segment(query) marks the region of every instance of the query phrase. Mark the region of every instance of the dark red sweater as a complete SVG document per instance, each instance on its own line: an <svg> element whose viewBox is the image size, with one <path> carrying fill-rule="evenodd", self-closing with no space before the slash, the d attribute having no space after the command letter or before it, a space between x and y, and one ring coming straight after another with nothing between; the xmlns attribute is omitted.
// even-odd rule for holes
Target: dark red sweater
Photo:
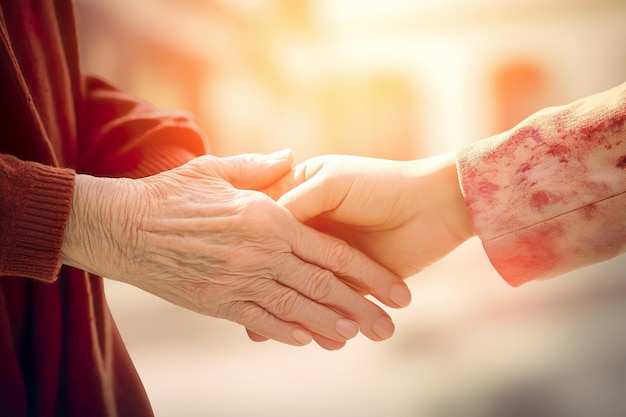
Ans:
<svg viewBox="0 0 626 417"><path fill-rule="evenodd" d="M145 392L121 340L104 298L102 279L59 264L59 254L71 199L75 171L96 175L140 177L171 168L207 151L206 144L194 123L185 115L157 111L146 103L124 94L98 79L80 73L72 4L70 0L0 0L0 416L143 416L152 414Z"/></svg>

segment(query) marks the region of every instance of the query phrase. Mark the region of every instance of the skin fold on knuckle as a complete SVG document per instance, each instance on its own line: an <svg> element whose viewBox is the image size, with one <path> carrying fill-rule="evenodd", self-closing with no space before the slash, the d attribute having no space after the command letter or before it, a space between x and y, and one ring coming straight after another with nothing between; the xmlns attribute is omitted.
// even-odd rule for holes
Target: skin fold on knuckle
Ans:
<svg viewBox="0 0 626 417"><path fill-rule="evenodd" d="M260 191L248 190L239 190L239 196L241 200L240 214L252 217L262 216L273 210L275 203L274 201Z"/></svg>
<svg viewBox="0 0 626 417"><path fill-rule="evenodd" d="M297 306L299 301L300 295L298 292L292 289L285 289L275 293L273 298L270 302L268 307L274 315L288 321L294 318L298 307Z"/></svg>
<svg viewBox="0 0 626 417"><path fill-rule="evenodd" d="M238 204L238 214L239 228L250 236L255 236L261 240L265 240L271 237L278 237L281 223L283 223L281 219L284 214L283 210L277 203L261 192L251 191L246 191L240 196Z"/></svg>
<svg viewBox="0 0 626 417"><path fill-rule="evenodd" d="M348 244L342 241L334 240L329 243L327 248L328 268L337 275L344 276L348 275L354 260L354 254Z"/></svg>
<svg viewBox="0 0 626 417"><path fill-rule="evenodd" d="M321 269L312 275L305 278L307 282L306 293L307 297L317 302L325 302L331 298L334 293L336 279L334 275L329 271Z"/></svg>
<svg viewBox="0 0 626 417"><path fill-rule="evenodd" d="M245 326L257 328L261 321L266 318L268 313L261 307L255 303L250 301L234 301L226 303L220 305L216 317L222 318L241 324Z"/></svg>

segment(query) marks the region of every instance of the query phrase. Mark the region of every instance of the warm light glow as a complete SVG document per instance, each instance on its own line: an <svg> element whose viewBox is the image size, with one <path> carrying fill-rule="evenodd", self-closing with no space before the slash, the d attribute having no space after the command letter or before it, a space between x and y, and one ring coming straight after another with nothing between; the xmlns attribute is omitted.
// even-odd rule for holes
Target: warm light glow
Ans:
<svg viewBox="0 0 626 417"><path fill-rule="evenodd" d="M254 151L267 152L286 147L294 148L297 160L323 153L350 153L397 159L415 158L453 149L496 132L502 127L493 108L507 104L496 102L502 95L494 90L490 78L512 62L536 67L547 77L536 102L527 102L522 111L529 113L546 105L558 103L599 84L608 86L621 76L619 56L612 53L624 37L614 34L623 28L621 15L611 10L618 5L612 0L563 2L478 0L412 1L355 0L289 1L161 1L134 0L130 2L83 0L78 7L92 12L93 24L82 24L83 41L99 48L82 48L85 63L161 107L183 107L197 115L210 134L216 152L222 155ZM601 71L581 84L575 76ZM108 48L106 38L117 45Z"/></svg>
<svg viewBox="0 0 626 417"><path fill-rule="evenodd" d="M195 114L213 143L213 151L219 155L294 149L296 161L324 153L347 153L406 160L446 152L506 129L543 106L565 103L623 82L626 71L626 2L620 0L130 0L77 0L83 66L163 108L183 108ZM184 312L142 293L109 282L110 304L158 415L280 416L487 416L480 407L500 405L504 395L518 392L514 383L526 382L525 389L550 387L549 370L573 372L570 381L581 381L570 404L579 404L602 389L585 385L579 366L600 357L584 350L594 339L608 341L600 347L623 346L614 319L623 316L625 303L611 303L611 290L590 296L589 280L559 279L541 287L532 284L515 290L505 285L493 270L477 240L472 240L410 282L415 295L410 308L390 312L399 329L392 340L378 345L359 338L341 352L325 353L312 346L300 350L271 343L252 344L236 325ZM614 262L578 272L578 276L592 274L598 286L623 276ZM507 406L535 403L531 400L511 403ZM604 323L595 327L591 317Z"/></svg>

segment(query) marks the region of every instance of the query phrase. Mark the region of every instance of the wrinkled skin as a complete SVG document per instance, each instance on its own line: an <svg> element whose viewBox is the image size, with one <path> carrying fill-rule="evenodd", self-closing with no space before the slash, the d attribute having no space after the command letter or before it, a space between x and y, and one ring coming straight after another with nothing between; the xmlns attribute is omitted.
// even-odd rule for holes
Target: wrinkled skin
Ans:
<svg viewBox="0 0 626 417"><path fill-rule="evenodd" d="M388 316L380 307L359 294L371 293L387 305L398 307L408 304L410 297L408 290L400 278L341 241L301 224L284 208L260 191L288 172L291 166L290 155L268 156L250 154L227 158L203 156L173 170L140 180L99 178L78 175L62 253L62 262L109 278L132 284L175 304L200 313L240 323L259 339L271 338L291 345L305 345L313 338L324 348L337 350L360 331L374 341L389 338L395 329ZM402 294L399 303L391 300L391 294Z"/></svg>

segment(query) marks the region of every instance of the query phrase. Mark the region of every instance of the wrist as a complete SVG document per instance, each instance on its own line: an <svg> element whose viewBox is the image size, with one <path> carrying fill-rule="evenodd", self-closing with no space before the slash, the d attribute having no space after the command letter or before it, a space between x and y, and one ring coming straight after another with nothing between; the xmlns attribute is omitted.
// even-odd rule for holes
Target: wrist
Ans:
<svg viewBox="0 0 626 417"><path fill-rule="evenodd" d="M114 278L124 270L123 266L125 254L121 247L124 241L133 240L129 237L132 233L132 218L136 215L132 209L131 199L134 180L122 179L103 178L78 174L76 178L75 185L63 242L61 249L61 262L66 265L78 268L95 274Z"/></svg>
<svg viewBox="0 0 626 417"><path fill-rule="evenodd" d="M472 219L468 211L459 178L455 152L450 152L425 159L416 161L420 167L417 177L421 185L423 195L428 195L429 212L438 215L449 231L460 243L475 235Z"/></svg>
<svg viewBox="0 0 626 417"><path fill-rule="evenodd" d="M474 228L473 222L467 207L460 179L457 160L455 152L446 154L446 164L444 168L446 180L447 185L448 183L451 202L450 206L452 214L451 218L455 220L455 230L457 230L460 236L465 238L466 240L476 235Z"/></svg>

